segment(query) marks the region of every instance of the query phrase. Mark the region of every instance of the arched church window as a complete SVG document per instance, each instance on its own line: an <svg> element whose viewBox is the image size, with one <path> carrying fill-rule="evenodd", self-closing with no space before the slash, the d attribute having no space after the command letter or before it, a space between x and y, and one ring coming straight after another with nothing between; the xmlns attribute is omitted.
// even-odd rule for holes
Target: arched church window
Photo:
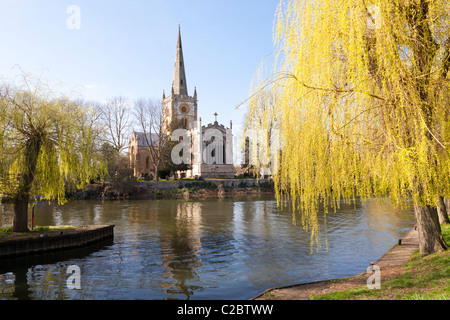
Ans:
<svg viewBox="0 0 450 320"><path fill-rule="evenodd" d="M182 121L183 128L188 129L189 129L188 126L188 120L187 118L183 118Z"/></svg>

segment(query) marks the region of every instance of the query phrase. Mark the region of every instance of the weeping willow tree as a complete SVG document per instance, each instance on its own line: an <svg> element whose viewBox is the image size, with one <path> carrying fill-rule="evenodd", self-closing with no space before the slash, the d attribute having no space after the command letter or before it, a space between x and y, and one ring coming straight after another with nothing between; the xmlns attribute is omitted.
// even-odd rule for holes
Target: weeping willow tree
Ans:
<svg viewBox="0 0 450 320"><path fill-rule="evenodd" d="M311 231L312 241L318 240L319 232L317 213L320 207L337 209L342 198L352 202L356 199L387 198L397 206L407 205L412 199L419 234L420 252L424 254L445 250L448 246L443 239L436 209L439 199L450 196L450 109L448 72L450 65L450 2L445 0L341 0L292 0L280 2L274 29L274 38L278 47L275 69L268 77L261 78L255 84L250 98L248 119L265 116L266 110L261 103L268 95L277 98L274 112L278 120L279 136L282 154L274 179L279 200L288 197L296 211L301 213L303 226ZM268 129L262 120L260 130Z"/></svg>
<svg viewBox="0 0 450 320"><path fill-rule="evenodd" d="M28 205L33 196L42 196L50 200L57 200L62 204L65 200L66 191L72 188L83 188L87 183L101 172L103 166L96 160L95 143L97 135L94 118L89 110L63 97L57 96L39 79L35 79L30 76L24 75L18 84L3 84L0 88L0 193L4 197L8 197L14 205L14 213L13 232L28 232Z"/></svg>

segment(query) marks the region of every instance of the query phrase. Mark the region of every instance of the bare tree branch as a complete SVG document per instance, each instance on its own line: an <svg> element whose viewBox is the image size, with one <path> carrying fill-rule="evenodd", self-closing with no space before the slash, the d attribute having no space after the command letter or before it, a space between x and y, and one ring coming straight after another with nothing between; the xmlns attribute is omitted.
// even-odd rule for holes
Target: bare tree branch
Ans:
<svg viewBox="0 0 450 320"><path fill-rule="evenodd" d="M112 145L115 150L120 153L126 149L131 126L130 113L130 105L126 98L120 96L110 99L102 104L98 104L97 107L99 112L99 116L104 126L105 140Z"/></svg>

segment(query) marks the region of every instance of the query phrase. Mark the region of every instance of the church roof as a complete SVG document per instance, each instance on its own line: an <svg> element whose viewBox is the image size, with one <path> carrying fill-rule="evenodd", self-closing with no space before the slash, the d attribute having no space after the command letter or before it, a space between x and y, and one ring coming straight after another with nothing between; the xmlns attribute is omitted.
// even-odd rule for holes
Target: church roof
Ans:
<svg viewBox="0 0 450 320"><path fill-rule="evenodd" d="M147 147L147 142L148 140L149 144L151 142L153 145L158 146L159 144L159 138L157 134L153 133L147 133L147 141L143 132L135 132L134 130L133 135L135 140L136 139L138 142L138 146Z"/></svg>

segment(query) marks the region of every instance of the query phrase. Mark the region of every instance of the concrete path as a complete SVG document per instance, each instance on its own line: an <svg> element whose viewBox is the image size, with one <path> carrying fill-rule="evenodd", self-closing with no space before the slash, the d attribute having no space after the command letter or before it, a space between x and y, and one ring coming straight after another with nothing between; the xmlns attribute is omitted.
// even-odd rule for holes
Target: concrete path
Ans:
<svg viewBox="0 0 450 320"><path fill-rule="evenodd" d="M320 295L356 287L367 286L367 281L371 274L367 274L364 269L362 274L347 278L328 280L316 282L268 289L250 300L308 300L311 295ZM381 282L391 278L402 273L402 267L409 259L414 252L419 249L418 233L414 228L392 248L377 261L374 264L380 268Z"/></svg>
<svg viewBox="0 0 450 320"><path fill-rule="evenodd" d="M412 229L401 241L401 244L396 245L379 259L375 264L381 268L394 267L400 267L408 261L411 256L415 251L419 249L419 243L418 234L417 230Z"/></svg>

